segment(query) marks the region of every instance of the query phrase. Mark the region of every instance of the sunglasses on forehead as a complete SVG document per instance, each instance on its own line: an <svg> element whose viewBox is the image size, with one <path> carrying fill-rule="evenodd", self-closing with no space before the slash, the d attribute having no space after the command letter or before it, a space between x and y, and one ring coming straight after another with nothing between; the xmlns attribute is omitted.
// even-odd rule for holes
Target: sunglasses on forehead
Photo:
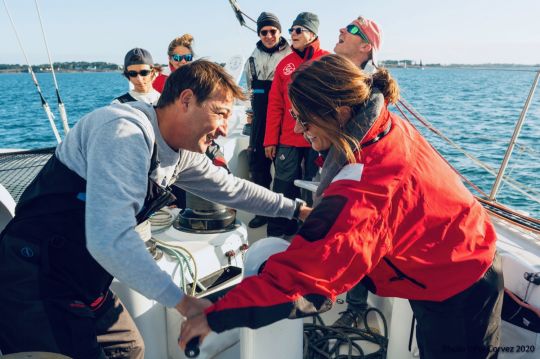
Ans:
<svg viewBox="0 0 540 359"><path fill-rule="evenodd" d="M262 30L260 31L260 35L265 36L267 36L268 32L271 36L274 36L277 32L277 30L276 29L273 29L269 30Z"/></svg>
<svg viewBox="0 0 540 359"><path fill-rule="evenodd" d="M296 33L298 35L302 33L303 32L308 32L309 30L299 27L295 27L297 28L292 28L288 29L289 34L291 34Z"/></svg>
<svg viewBox="0 0 540 359"><path fill-rule="evenodd" d="M146 69L138 72L133 70L129 71L126 71L125 74L130 77L136 77L139 75L143 77L144 77L148 76L151 72L151 70L146 70Z"/></svg>
<svg viewBox="0 0 540 359"><path fill-rule="evenodd" d="M359 27L353 24L351 24L346 27L347 32L353 35L356 35L363 39L365 42L370 43L369 39L367 37L361 30Z"/></svg>
<svg viewBox="0 0 540 359"><path fill-rule="evenodd" d="M188 62L192 61L193 57L193 55L191 54L180 55L178 54L174 54L170 57L175 61L177 62L181 62L182 60L186 60L184 61Z"/></svg>

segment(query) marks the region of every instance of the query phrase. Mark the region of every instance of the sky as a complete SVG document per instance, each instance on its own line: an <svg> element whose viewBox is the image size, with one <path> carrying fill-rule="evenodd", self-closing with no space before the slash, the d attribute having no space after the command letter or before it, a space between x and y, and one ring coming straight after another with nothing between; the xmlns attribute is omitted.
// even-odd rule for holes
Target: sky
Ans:
<svg viewBox="0 0 540 359"><path fill-rule="evenodd" d="M332 51L337 40L339 30L359 15L375 20L383 30L383 41L379 59L384 60L408 59L425 63L462 64L497 63L540 64L540 0L454 0L450 1L422 0L357 0L353 1L325 0L296 1L292 0L257 1L253 0L237 0L238 5L249 16L256 19L261 11L271 11L279 17L285 34L298 13L305 11L316 13L320 20L319 32L322 48ZM185 33L191 33L195 39L194 48L196 57L204 57L214 61L223 62L235 55L249 56L258 38L256 34L240 26L227 0L193 0L189 1L171 0L38 0L48 45L53 61L103 61L122 64L125 53L133 47L143 47L151 52L155 62L167 63L167 46L172 39ZM27 55L31 64L40 64L48 61L34 0L1 0L7 4ZM3 3L0 1L0 63L24 64L25 60L17 42Z"/></svg>

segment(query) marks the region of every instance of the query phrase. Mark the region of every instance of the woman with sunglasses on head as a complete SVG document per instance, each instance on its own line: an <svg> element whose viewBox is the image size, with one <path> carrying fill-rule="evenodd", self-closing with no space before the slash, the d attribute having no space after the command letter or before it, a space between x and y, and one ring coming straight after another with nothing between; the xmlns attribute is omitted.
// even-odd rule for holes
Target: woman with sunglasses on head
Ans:
<svg viewBox="0 0 540 359"><path fill-rule="evenodd" d="M169 44L167 53L169 60L169 68L171 73L180 67L193 60L193 53L192 44L194 40L193 36L189 34L185 34L180 37L173 39ZM154 89L160 93L162 92L166 81L168 77L168 75L162 73L154 80L153 85Z"/></svg>
<svg viewBox="0 0 540 359"><path fill-rule="evenodd" d="M151 55L147 50L140 48L133 48L125 55L124 64L124 76L126 77L133 87L130 91L114 99L111 103L122 103L134 101L139 101L154 105L157 104L160 94L160 93L153 89L152 84L153 80L155 79L161 68L160 66L155 66Z"/></svg>
<svg viewBox="0 0 540 359"><path fill-rule="evenodd" d="M387 109L387 104L396 102L400 93L397 85L385 69L380 69L372 76L367 75L349 60L338 55L328 55L296 71L289 89L293 115L296 119L295 132L304 135L325 158L315 207L286 251L270 256L261 273L246 279L198 316L191 317L183 326L180 345L185 345L191 337L243 326L257 328L285 318L301 317L324 311L335 298L361 281L376 295L408 299L417 321L416 336L422 359L468 358L496 358L497 354L503 287L500 257L496 254L496 234L486 211L468 190L454 171L413 126Z"/></svg>
<svg viewBox="0 0 540 359"><path fill-rule="evenodd" d="M292 44L292 52L280 61L276 68L269 96L264 141L265 154L268 159L274 161L275 171L273 186L273 192L282 193L289 198L295 198L300 197L300 189L294 185L294 180L299 179L312 180L318 171L314 161L318 155L311 149L309 142L300 134L294 133L294 120L289 113L290 103L287 93L287 89L291 76L299 66L307 61L319 58L329 52L320 48L320 43L317 35L319 23L318 15L308 12L302 12L297 16L289 30ZM296 220L270 218L268 222L267 235L274 236L293 235L298 229ZM303 197L310 203L312 197L308 194Z"/></svg>

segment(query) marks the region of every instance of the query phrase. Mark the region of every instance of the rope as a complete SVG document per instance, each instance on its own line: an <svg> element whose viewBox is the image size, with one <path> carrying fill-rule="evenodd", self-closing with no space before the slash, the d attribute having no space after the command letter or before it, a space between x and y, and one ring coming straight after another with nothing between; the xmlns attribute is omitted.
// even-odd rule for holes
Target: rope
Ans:
<svg viewBox="0 0 540 359"><path fill-rule="evenodd" d="M495 177L497 176L495 170L472 155L467 152L456 143L447 137L422 116L408 103L404 100L400 98L399 102L403 107L425 127L444 140L479 166ZM540 204L540 193L533 189L519 182L508 176L504 176L503 180L506 184L527 197ZM441 158L446 161L457 174L481 195L487 197L487 194L460 173L432 146L433 149L438 153ZM412 124L412 122L397 103L396 107L404 117L408 121Z"/></svg>
<svg viewBox="0 0 540 359"><path fill-rule="evenodd" d="M170 209L164 207L155 213L149 218L152 227L151 234L156 234L161 233L167 230L172 224L174 220L174 217Z"/></svg>
<svg viewBox="0 0 540 359"><path fill-rule="evenodd" d="M240 11L242 14L254 23L256 24L258 22L252 18L248 15L242 11Z"/></svg>
<svg viewBox="0 0 540 359"><path fill-rule="evenodd" d="M236 0L229 0L229 2L235 14L235 15L241 26L243 26L251 30L256 33L257 31L251 27L247 25L246 24L243 15L256 24L257 21L252 18L242 11L239 6L236 2Z"/></svg>
<svg viewBox="0 0 540 359"><path fill-rule="evenodd" d="M156 246L165 252L175 251L174 252L173 256L177 258L179 262L185 264L190 274L193 283L190 295L194 296L196 293L196 289L197 285L202 286L198 281L198 273L197 264L193 256L190 251L183 247L178 245L171 244L167 242L162 241L155 238L151 239L158 245ZM184 281L185 278L182 274L181 280L183 281L182 286L186 288ZM190 263L194 264L193 265L193 269L191 268ZM189 257L189 260L186 258Z"/></svg>
<svg viewBox="0 0 540 359"><path fill-rule="evenodd" d="M55 74L54 68L49 49L42 21L41 15L38 4L37 0L34 0L37 13L41 28L43 38L48 57L56 92L58 105L59 110L65 136L69 131L69 126L67 118L67 115L64 104L60 96L59 89L57 81Z"/></svg>
<svg viewBox="0 0 540 359"><path fill-rule="evenodd" d="M9 10L7 4L5 0L3 0L4 6L14 32L18 43L21 50L28 66L28 71L31 76L40 97L42 106L47 116L54 135L58 143L62 142L54 121L54 116L50 109L50 108L42 93L41 89L29 61L17 31Z"/></svg>
<svg viewBox="0 0 540 359"><path fill-rule="evenodd" d="M430 143L429 143L432 148L440 157L444 161L448 164L453 171L457 174L467 183L479 193L482 195L487 197L487 194L465 177L451 165L445 157L441 155L439 151ZM440 131L436 130L433 126L429 126L423 123L421 119L420 119L409 109L403 104L403 100L400 99L399 102L406 109L416 118L427 128L441 137L446 138ZM416 127L396 102L395 106L400 112L405 119L418 131ZM455 144L456 147L458 145L449 139L448 140L451 144ZM468 154L466 152L462 151L463 153Z"/></svg>
<svg viewBox="0 0 540 359"><path fill-rule="evenodd" d="M382 312L375 308L369 308L364 314L363 320L366 328L326 326L319 314L314 317L313 322L304 324L304 359L353 359L367 359L386 358L388 339L387 332L388 334L387 322ZM367 319L369 312L373 312L381 318L383 325L383 334L380 334L368 325ZM379 346L379 349L372 353L366 354L359 343L368 342ZM341 354L344 348L346 348L347 354ZM318 320L319 324L315 324Z"/></svg>

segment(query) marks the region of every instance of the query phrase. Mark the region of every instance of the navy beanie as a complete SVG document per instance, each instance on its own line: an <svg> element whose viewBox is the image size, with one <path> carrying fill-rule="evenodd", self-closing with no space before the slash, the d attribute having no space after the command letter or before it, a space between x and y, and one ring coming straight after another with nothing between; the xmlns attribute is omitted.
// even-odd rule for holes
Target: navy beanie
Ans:
<svg viewBox="0 0 540 359"><path fill-rule="evenodd" d="M279 21L279 20L275 14L268 12L262 12L259 16L257 20L257 34L260 34L261 29L265 26L273 26L277 28L281 33L281 25Z"/></svg>

